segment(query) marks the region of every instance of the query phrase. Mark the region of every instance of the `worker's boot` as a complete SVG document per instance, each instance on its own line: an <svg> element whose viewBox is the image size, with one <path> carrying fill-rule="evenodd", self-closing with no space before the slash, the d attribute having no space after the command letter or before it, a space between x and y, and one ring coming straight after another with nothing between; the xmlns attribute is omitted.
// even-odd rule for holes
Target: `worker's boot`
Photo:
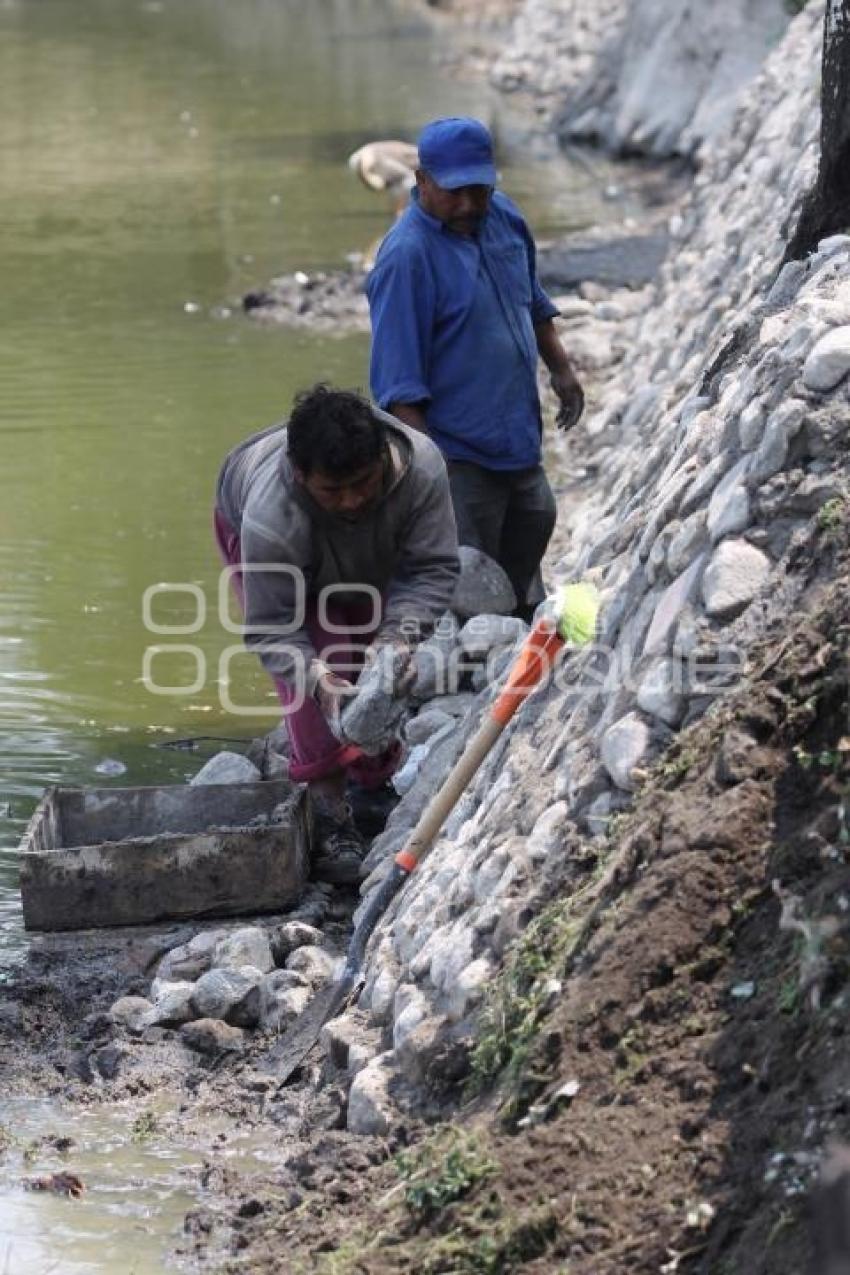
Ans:
<svg viewBox="0 0 850 1275"><path fill-rule="evenodd" d="M350 806L329 808L316 803L314 814L314 850L311 866L311 875L313 879L334 884L351 885L359 881L362 862L368 851L368 845L356 828Z"/></svg>
<svg viewBox="0 0 850 1275"><path fill-rule="evenodd" d="M389 782L375 788L365 788L355 783L349 783L346 795L351 807L353 820L359 832L368 839L373 839L383 831L389 817L400 800L400 796Z"/></svg>

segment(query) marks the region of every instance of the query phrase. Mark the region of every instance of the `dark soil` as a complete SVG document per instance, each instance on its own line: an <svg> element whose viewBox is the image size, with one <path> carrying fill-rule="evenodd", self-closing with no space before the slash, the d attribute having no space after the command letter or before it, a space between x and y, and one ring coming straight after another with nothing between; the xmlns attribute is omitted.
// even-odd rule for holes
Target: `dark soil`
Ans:
<svg viewBox="0 0 850 1275"><path fill-rule="evenodd" d="M847 1047L850 887L846 806L850 773L847 666L850 608L845 527L816 531L796 567L812 575L807 612L752 653L748 683L678 738L610 839L576 865L565 859L563 889L522 935L482 1022L464 1084L435 1091L434 1108L443 1118L430 1128L399 1127L388 1140L355 1139L341 1132L314 1136L308 1150L238 1207L231 1272L561 1272L578 1275L698 1272L702 1275L801 1275L810 1269L814 1240L807 1207L824 1147L830 1138L850 1138L850 1052Z"/></svg>

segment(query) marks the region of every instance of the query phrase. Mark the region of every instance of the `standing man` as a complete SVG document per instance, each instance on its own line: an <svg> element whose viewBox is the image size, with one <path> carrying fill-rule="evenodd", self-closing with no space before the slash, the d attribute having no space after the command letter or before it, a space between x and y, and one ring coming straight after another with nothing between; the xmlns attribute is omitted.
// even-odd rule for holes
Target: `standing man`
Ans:
<svg viewBox="0 0 850 1275"><path fill-rule="evenodd" d="M319 385L297 397L289 421L248 438L227 455L219 477L215 513L216 538L245 617L244 640L270 672L282 704L291 747L290 777L308 784L313 799L318 850L313 862L314 877L338 883L356 883L366 846L355 827L346 798L347 783L367 789L379 788L399 764L398 741L383 755L369 758L334 732L340 709L365 659L386 643L408 650L413 637L426 635L450 602L458 573L457 540L445 465L437 447L423 435L375 408L357 394Z"/></svg>
<svg viewBox="0 0 850 1275"><path fill-rule="evenodd" d="M372 324L371 387L377 402L407 424L430 435L446 458L460 542L477 547L503 565L517 596L517 614L527 619L544 595L539 566L555 524L555 501L541 463L542 422L536 375L538 355L544 360L560 404L559 427L570 429L583 412L583 392L552 322L558 311L537 282L535 245L521 213L503 193L497 192L492 140L487 128L475 118L440 118L425 126L418 143L419 165L409 207L383 241L367 286Z"/></svg>

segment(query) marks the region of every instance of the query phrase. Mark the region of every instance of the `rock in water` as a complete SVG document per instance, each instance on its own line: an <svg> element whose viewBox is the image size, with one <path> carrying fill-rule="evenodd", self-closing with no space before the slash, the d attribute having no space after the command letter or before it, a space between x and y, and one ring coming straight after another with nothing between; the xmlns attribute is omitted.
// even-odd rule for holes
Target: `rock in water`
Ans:
<svg viewBox="0 0 850 1275"><path fill-rule="evenodd" d="M211 757L196 775L189 781L191 785L242 783L259 782L262 776L258 768L243 755L224 750Z"/></svg>
<svg viewBox="0 0 850 1275"><path fill-rule="evenodd" d="M117 759L107 758L97 764L94 769L97 774L113 777L122 775L126 772L127 768L125 764Z"/></svg>
<svg viewBox="0 0 850 1275"><path fill-rule="evenodd" d="M375 756L385 751L399 732L407 707L407 696L398 697L397 686L409 659L406 652L390 646L380 648L372 665L362 673L357 684L357 694L342 711L340 724L343 737L363 749L366 754Z"/></svg>
<svg viewBox="0 0 850 1275"><path fill-rule="evenodd" d="M516 605L515 593L508 577L500 565L481 551L470 546L461 545L459 549L461 570L450 607L453 612L464 620L483 614L505 615L513 611Z"/></svg>

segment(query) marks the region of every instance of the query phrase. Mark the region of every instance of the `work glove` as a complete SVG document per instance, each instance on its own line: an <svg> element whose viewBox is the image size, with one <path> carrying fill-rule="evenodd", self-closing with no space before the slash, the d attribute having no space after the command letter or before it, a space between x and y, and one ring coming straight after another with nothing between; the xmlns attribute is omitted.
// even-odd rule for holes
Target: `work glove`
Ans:
<svg viewBox="0 0 850 1275"><path fill-rule="evenodd" d="M417 672L412 649L406 639L399 635L389 635L382 637L379 633L366 651L364 657L364 668L368 669L373 665L382 649L389 647L393 649L393 658L391 662L393 682L390 693L396 698L400 698L408 694L416 680Z"/></svg>
<svg viewBox="0 0 850 1275"><path fill-rule="evenodd" d="M556 418L556 426L565 433L571 430L578 422L583 412L585 403L583 388L572 370L563 372L553 373L550 379L550 383L558 398L560 404Z"/></svg>
<svg viewBox="0 0 850 1275"><path fill-rule="evenodd" d="M323 661L315 660L310 665L309 677L313 685L312 696L326 719L331 730L337 738L341 735L340 716L347 700L357 693L356 687L349 681L336 673Z"/></svg>

